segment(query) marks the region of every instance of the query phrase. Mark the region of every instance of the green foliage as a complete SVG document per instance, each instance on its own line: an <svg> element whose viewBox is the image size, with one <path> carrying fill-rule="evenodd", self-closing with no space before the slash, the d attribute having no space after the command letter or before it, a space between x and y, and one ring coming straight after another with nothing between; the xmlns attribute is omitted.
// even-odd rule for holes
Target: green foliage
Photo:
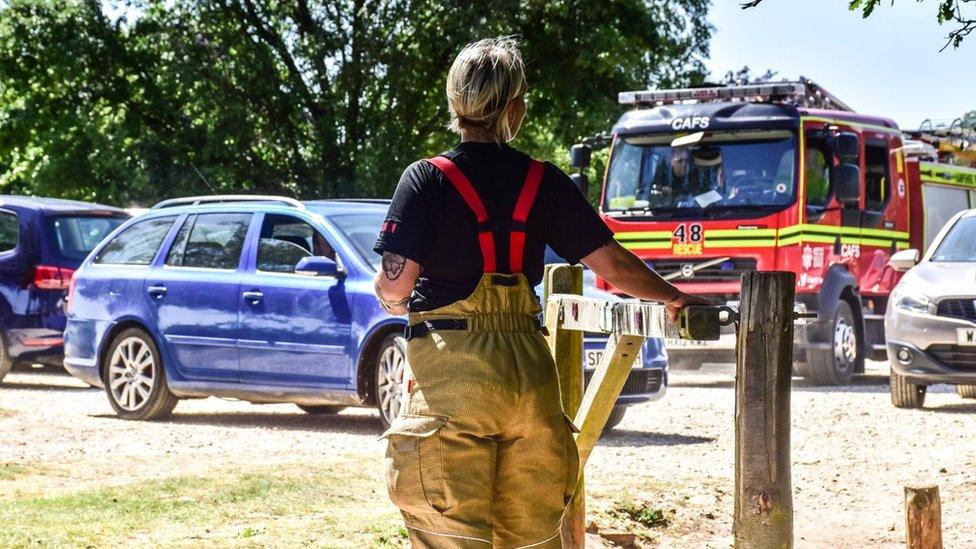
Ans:
<svg viewBox="0 0 976 549"><path fill-rule="evenodd" d="M976 28L976 19L964 15L962 6L974 0L937 0L937 20L940 25L947 23L954 23L957 27L950 32L943 50L949 46L958 47L964 38ZM870 17L878 6L882 4L882 0L849 0L849 10L854 11L860 11L863 18ZM894 0L891 0L890 4L894 5ZM916 0L917 3L924 0Z"/></svg>
<svg viewBox="0 0 976 549"><path fill-rule="evenodd" d="M115 203L150 202L163 197L236 191L281 193L303 197L389 196L404 166L419 158L449 148L457 138L443 130L448 118L442 89L449 64L462 45L485 36L517 34L527 61L529 118L515 145L536 156L564 163L567 147L580 137L608 127L620 111L615 99L618 91L658 85L682 85L702 79L711 27L705 19L710 0L630 0L596 3L499 0L494 2L424 2L416 0L127 0L11 0L0 3L0 192L77 197Z"/></svg>

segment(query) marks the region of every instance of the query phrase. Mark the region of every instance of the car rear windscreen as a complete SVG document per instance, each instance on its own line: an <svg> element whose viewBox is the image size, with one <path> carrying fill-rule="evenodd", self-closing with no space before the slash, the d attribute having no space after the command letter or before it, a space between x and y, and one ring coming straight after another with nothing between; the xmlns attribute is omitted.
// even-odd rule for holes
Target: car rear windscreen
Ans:
<svg viewBox="0 0 976 549"><path fill-rule="evenodd" d="M49 221L51 235L56 251L64 258L80 261L84 259L100 241L127 219L123 217L97 216L61 216L53 218Z"/></svg>

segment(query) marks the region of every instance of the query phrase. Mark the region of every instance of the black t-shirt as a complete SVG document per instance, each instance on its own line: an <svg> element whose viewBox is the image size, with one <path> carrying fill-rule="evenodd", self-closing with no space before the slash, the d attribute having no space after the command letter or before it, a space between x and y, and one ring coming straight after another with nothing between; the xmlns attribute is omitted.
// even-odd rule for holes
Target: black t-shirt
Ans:
<svg viewBox="0 0 976 549"><path fill-rule="evenodd" d="M482 276L484 263L478 240L478 225L475 215L448 179L429 162L419 161L410 165L403 173L395 191L387 217L374 248L377 253L391 252L417 262L422 270L409 304L410 311L425 311L444 306L469 296ZM545 248L548 244L559 256L574 264L610 240L613 234L567 175L552 164L547 163L538 193L527 219L523 271L533 286L542 280ZM510 221L527 173L530 157L510 146L487 143L466 142L443 154L454 162L469 180L484 204L490 220ZM495 246L498 272L509 272L509 233L495 232Z"/></svg>

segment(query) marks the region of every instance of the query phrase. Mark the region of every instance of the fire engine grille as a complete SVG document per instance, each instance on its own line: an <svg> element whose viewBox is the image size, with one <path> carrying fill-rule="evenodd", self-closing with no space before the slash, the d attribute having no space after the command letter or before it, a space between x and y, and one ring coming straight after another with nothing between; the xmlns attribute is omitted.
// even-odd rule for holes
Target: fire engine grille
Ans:
<svg viewBox="0 0 976 549"><path fill-rule="evenodd" d="M947 299L939 302L937 308L937 314L941 316L960 318L972 321L976 321L976 301L971 297L966 299Z"/></svg>
<svg viewBox="0 0 976 549"><path fill-rule="evenodd" d="M932 344L927 349L928 354L929 353L946 366L955 370L969 372L976 372L976 346L963 346L951 344Z"/></svg>
<svg viewBox="0 0 976 549"><path fill-rule="evenodd" d="M728 259L718 264L694 271L691 277L680 275L670 280L677 282L687 281L703 282L715 282L740 281L742 273L756 270L757 264L755 259L744 258ZM662 275L673 273L681 273L690 269L689 265L693 266L711 259L695 257L694 259L667 259L648 261L647 265Z"/></svg>
<svg viewBox="0 0 976 549"><path fill-rule="evenodd" d="M662 381L662 370L658 369L636 369L631 371L620 395L635 395L647 393L655 393L660 389ZM593 370L588 370L584 372L584 382L587 387L593 375Z"/></svg>

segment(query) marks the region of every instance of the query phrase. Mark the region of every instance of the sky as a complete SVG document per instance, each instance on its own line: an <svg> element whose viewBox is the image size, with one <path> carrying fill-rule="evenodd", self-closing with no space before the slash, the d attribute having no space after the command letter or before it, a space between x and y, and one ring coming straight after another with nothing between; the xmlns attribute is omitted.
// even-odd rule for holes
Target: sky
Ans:
<svg viewBox="0 0 976 549"><path fill-rule="evenodd" d="M936 0L896 0L893 6L884 0L867 20L847 9L848 0L765 0L757 7L743 11L739 6L742 0L714 0L709 19L716 28L710 43L710 59L705 63L715 80L747 64L756 75L768 69L778 72L776 78L793 79L801 75L813 80L859 112L892 118L904 129L915 129L925 118L950 120L976 108L976 32L957 49L951 47L940 53L951 23L941 26L936 21Z"/></svg>

